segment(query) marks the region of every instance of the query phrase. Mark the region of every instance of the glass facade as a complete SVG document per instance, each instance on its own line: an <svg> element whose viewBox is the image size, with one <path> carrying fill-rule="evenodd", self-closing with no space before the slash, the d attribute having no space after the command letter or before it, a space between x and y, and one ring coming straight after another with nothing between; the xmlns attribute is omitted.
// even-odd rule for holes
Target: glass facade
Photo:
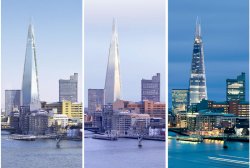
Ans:
<svg viewBox="0 0 250 168"><path fill-rule="evenodd" d="M227 90L226 91L227 93L226 98L227 96L227 101L233 101L237 100L241 101L245 101L245 73L242 72L241 75L237 76L237 79L227 79L226 82L227 86Z"/></svg>
<svg viewBox="0 0 250 168"><path fill-rule="evenodd" d="M41 106L39 96L38 78L37 65L36 55L35 40L33 26L31 23L29 26L27 41L25 58L24 69L23 73L22 90L22 105L25 106L31 106L31 110L38 110Z"/></svg>
<svg viewBox="0 0 250 168"><path fill-rule="evenodd" d="M194 43L193 52L192 62L191 69L191 75L189 83L189 92L190 90L189 96L190 94L189 100L189 104L195 104L199 103L202 99L207 99L207 95L206 78L205 71L204 56L203 45L201 35L201 31L200 24L198 19L197 17L196 26L196 30Z"/></svg>
<svg viewBox="0 0 250 168"><path fill-rule="evenodd" d="M104 90L102 89L88 89L88 112L91 113L98 111L101 111L104 101Z"/></svg>
<svg viewBox="0 0 250 168"><path fill-rule="evenodd" d="M10 113L11 112L15 109L13 108L19 109L21 105L21 90L5 90L5 111L6 115L9 115Z"/></svg>
<svg viewBox="0 0 250 168"><path fill-rule="evenodd" d="M118 39L118 34L116 28L116 23L114 19L113 24L112 37L110 46L109 51L108 63L107 67L105 84L104 91L104 104L107 104L112 103L119 99L120 99L121 86L120 77L120 60L119 56Z"/></svg>
<svg viewBox="0 0 250 168"><path fill-rule="evenodd" d="M172 111L175 115L176 114L181 111L187 111L188 101L189 100L188 97L188 89L173 89L172 92Z"/></svg>

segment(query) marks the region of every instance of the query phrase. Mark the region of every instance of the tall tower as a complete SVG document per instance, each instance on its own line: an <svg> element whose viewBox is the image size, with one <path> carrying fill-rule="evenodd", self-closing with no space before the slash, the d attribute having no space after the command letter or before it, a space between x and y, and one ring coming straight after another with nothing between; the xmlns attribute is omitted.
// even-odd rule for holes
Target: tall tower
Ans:
<svg viewBox="0 0 250 168"><path fill-rule="evenodd" d="M206 78L205 71L204 56L203 45L201 35L201 26L199 20L197 16L196 25L196 29L194 43L193 53L191 69L191 74L189 84L189 93L190 95L189 104L195 104L199 103L202 99L207 99L207 95Z"/></svg>
<svg viewBox="0 0 250 168"><path fill-rule="evenodd" d="M117 100L120 99L121 84L120 79L120 61L119 54L118 41L118 37L115 20L113 20L113 24L112 37L110 46L109 50L109 54L107 67L105 84L104 91L104 104L107 104L112 103Z"/></svg>
<svg viewBox="0 0 250 168"><path fill-rule="evenodd" d="M36 51L35 44L35 40L33 26L32 24L29 25L28 34L26 48L25 60L24 67L23 75L22 88L22 105L25 106L29 106L31 111L40 109L41 106L39 96L38 77L37 68Z"/></svg>

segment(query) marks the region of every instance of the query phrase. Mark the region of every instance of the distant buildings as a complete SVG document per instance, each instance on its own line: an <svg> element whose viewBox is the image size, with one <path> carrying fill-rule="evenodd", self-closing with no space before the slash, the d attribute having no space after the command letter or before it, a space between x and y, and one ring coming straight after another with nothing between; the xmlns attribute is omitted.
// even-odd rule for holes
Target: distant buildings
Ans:
<svg viewBox="0 0 250 168"><path fill-rule="evenodd" d="M197 19L196 24L196 28L194 44L192 61L191 70L191 74L189 82L189 92L190 90L189 96L190 94L189 101L190 105L193 104L199 103L202 99L207 99L207 94L206 77L205 70L204 57L204 53L202 40L201 35L201 29L200 24L198 18Z"/></svg>
<svg viewBox="0 0 250 168"><path fill-rule="evenodd" d="M104 104L104 89L88 89L88 113L90 113L90 114L97 111L102 111L102 107Z"/></svg>
<svg viewBox="0 0 250 168"><path fill-rule="evenodd" d="M178 114L176 113L182 111L187 111L187 108L189 104L188 102L189 100L189 96L188 98L189 93L188 89L172 89L172 111L174 114Z"/></svg>
<svg viewBox="0 0 250 168"><path fill-rule="evenodd" d="M118 35L116 25L116 23L114 19L113 24L112 37L110 46L109 51L108 63L107 67L105 84L104 91L104 104L106 105L112 103L121 98L121 90L120 71L120 59L119 54L118 39Z"/></svg>
<svg viewBox="0 0 250 168"><path fill-rule="evenodd" d="M144 101L142 100L147 100L156 102L160 102L160 73L157 73L155 77L154 75L151 80L143 79L141 81L141 100Z"/></svg>
<svg viewBox="0 0 250 168"><path fill-rule="evenodd" d="M69 101L63 101L62 104L62 114L64 114L68 116L68 118L72 119L76 119L80 121L78 122L82 122L83 114L82 103L73 103Z"/></svg>
<svg viewBox="0 0 250 168"><path fill-rule="evenodd" d="M21 90L5 90L5 113L7 117L10 113L11 112L15 109L19 109L21 105Z"/></svg>
<svg viewBox="0 0 250 168"><path fill-rule="evenodd" d="M241 101L245 101L245 73L242 72L241 75L237 76L237 78L235 79L227 79L226 82L226 97L227 101L233 101L237 100Z"/></svg>
<svg viewBox="0 0 250 168"><path fill-rule="evenodd" d="M68 80L60 79L59 82L59 102L62 102L63 100L67 101L76 102L78 101L78 73L74 73L74 75L70 76L70 79Z"/></svg>

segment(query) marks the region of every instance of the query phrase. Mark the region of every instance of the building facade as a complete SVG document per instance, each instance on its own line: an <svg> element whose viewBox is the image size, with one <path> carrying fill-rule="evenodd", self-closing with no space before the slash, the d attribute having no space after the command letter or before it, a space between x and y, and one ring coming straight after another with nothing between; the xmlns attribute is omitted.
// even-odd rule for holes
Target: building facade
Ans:
<svg viewBox="0 0 250 168"><path fill-rule="evenodd" d="M15 109L19 109L21 105L21 90L5 90L5 113L7 117L10 113L11 112Z"/></svg>
<svg viewBox="0 0 250 168"><path fill-rule="evenodd" d="M59 102L61 102L65 100L66 101L77 102L78 100L78 74L76 73L73 74L75 75L71 75L69 80L61 79L59 81Z"/></svg>
<svg viewBox="0 0 250 168"><path fill-rule="evenodd" d="M21 98L23 107L24 106L30 106L30 109L31 111L40 109L41 107L41 105L39 97L39 93L38 76L37 64L36 51L35 41L33 25L31 23L29 26L27 41L25 58L23 74L22 87L22 98Z"/></svg>
<svg viewBox="0 0 250 168"><path fill-rule="evenodd" d="M237 101L237 100L241 101L245 101L245 73L242 72L241 75L237 76L237 78L235 79L227 79L226 82L227 87L226 88L226 95L227 101Z"/></svg>
<svg viewBox="0 0 250 168"><path fill-rule="evenodd" d="M141 81L141 98L142 102L144 100L148 100L158 102L160 102L160 73L157 73L155 77L154 75L151 80L143 79Z"/></svg>
<svg viewBox="0 0 250 168"><path fill-rule="evenodd" d="M207 95L206 76L205 72L204 53L203 44L201 36L201 26L197 17L196 26L196 30L194 42L193 52L191 70L191 74L189 82L189 104L195 104L199 103L202 99L207 99Z"/></svg>
<svg viewBox="0 0 250 168"><path fill-rule="evenodd" d="M82 122L83 114L82 103L73 103L70 101L63 101L62 104L62 114L64 114L68 116L68 118L72 119L76 119L80 121L78 122Z"/></svg>
<svg viewBox="0 0 250 168"><path fill-rule="evenodd" d="M90 113L90 114L97 111L102 111L102 107L104 104L104 89L88 89L88 113Z"/></svg>
<svg viewBox="0 0 250 168"><path fill-rule="evenodd" d="M119 52L118 39L118 35L116 25L116 23L114 19L113 24L112 37L110 46L109 50L109 54L107 67L105 83L104 92L104 104L106 105L112 103L121 98L121 90L120 71L120 59Z"/></svg>
<svg viewBox="0 0 250 168"><path fill-rule="evenodd" d="M188 103L189 99L188 96L189 92L188 89L172 89L172 111L175 115L176 114L181 111L187 111Z"/></svg>

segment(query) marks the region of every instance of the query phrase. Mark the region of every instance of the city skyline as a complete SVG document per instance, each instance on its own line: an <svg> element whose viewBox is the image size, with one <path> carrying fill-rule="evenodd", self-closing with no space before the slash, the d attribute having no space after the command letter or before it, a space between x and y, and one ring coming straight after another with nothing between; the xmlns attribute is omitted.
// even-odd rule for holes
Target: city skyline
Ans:
<svg viewBox="0 0 250 168"><path fill-rule="evenodd" d="M248 46L248 27L249 29L248 20L248 1L242 1L242 3L237 3L237 1L229 0L226 5L224 1L207 1L201 2L197 0L194 0L190 2L185 2L178 0L174 1L170 0L169 3L169 37L168 42L169 48L168 55L169 75L168 73L169 78L168 91L169 99L168 103L171 104L171 89L187 89L192 55L192 46L194 36L193 33L195 27L194 22L198 15L202 22L202 35L204 46L206 70L206 77L208 98L211 100L222 101L226 100L226 79L230 78L234 78L242 72L246 72L246 85L248 86L249 72L248 67L249 69L248 62L249 60L248 55L249 51ZM246 101L248 98L249 88L247 86L246 88ZM176 78L176 76L180 76L182 78Z"/></svg>
<svg viewBox="0 0 250 168"><path fill-rule="evenodd" d="M159 73L161 74L161 101L165 102L165 85L166 87L165 77L165 1L161 1L157 3L140 0L135 2L130 0L124 1L121 5L118 1L109 0L104 3L96 0L92 1L87 0L85 3L85 28L84 65L85 79L84 88L84 99L85 105L87 105L88 95L88 89L101 89L104 87L107 62L110 40L112 20L114 18L116 19L119 36L120 69L122 95L122 99L133 101L140 101L141 97L141 80L151 78L154 74ZM138 10L138 8L142 9L144 10Z"/></svg>
<svg viewBox="0 0 250 168"><path fill-rule="evenodd" d="M79 102L82 98L81 93L82 51L82 40L81 36L82 32L82 15L81 0L76 1L73 3L66 1L61 1L57 0L52 2L47 0L41 2L37 1L32 3L27 0L21 1L2 1L2 82L1 94L2 98L2 107L4 107L4 90L13 89L21 89L22 81L23 65L25 53L27 33L27 29L31 18L35 29L36 37L37 58L39 73L39 82L40 100L43 101L53 102L58 101L58 95L59 91L58 80L66 78L71 74L75 73L79 73ZM57 6L59 1L61 5Z"/></svg>

